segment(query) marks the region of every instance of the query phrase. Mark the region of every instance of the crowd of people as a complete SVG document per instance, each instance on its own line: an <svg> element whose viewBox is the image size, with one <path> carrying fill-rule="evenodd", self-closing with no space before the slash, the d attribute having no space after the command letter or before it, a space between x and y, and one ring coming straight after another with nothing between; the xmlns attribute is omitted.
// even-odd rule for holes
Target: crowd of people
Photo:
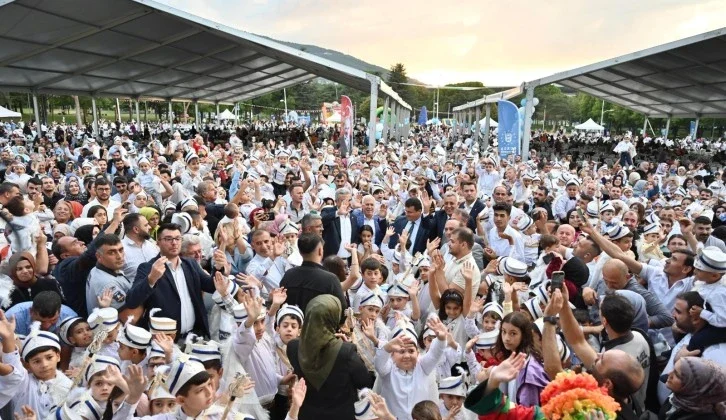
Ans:
<svg viewBox="0 0 726 420"><path fill-rule="evenodd" d="M362 134L348 151L328 129L262 121L233 127L188 125L178 132L163 124L150 125L101 122L98 134L61 125L6 127L0 140L0 272L0 415L24 420L179 419L437 419L456 420L477 418L726 419L726 179L726 171L719 163L643 156L640 140L624 133L601 157L546 149L548 136L526 156L506 156L443 127L413 130L408 137L379 142L370 153Z"/></svg>

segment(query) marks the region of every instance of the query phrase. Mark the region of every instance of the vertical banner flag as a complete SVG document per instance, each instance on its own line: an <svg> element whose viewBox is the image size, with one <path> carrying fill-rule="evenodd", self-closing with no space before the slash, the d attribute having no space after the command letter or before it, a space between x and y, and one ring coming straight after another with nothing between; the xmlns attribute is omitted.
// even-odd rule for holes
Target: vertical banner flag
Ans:
<svg viewBox="0 0 726 420"><path fill-rule="evenodd" d="M427 108L423 105L419 113L418 124L422 126L426 125L426 123L428 119L427 112Z"/></svg>
<svg viewBox="0 0 726 420"><path fill-rule="evenodd" d="M500 100L498 103L498 147L500 158L504 159L511 154L517 155L520 154L520 121L518 108L515 104L509 101L504 101Z"/></svg>
<svg viewBox="0 0 726 420"><path fill-rule="evenodd" d="M696 121L690 121L690 125L689 134L692 140L696 138Z"/></svg>
<svg viewBox="0 0 726 420"><path fill-rule="evenodd" d="M352 102L349 97L345 96L341 96L341 118L340 137L343 139L348 151L352 150L353 142L353 109Z"/></svg>

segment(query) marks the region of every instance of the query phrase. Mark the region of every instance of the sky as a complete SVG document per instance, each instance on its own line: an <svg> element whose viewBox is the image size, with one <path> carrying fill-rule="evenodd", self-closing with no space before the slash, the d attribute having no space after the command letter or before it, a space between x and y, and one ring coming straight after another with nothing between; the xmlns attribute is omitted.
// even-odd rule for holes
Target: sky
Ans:
<svg viewBox="0 0 726 420"><path fill-rule="evenodd" d="M537 1L511 0L455 0L447 2L415 0L157 0L162 3L241 30L281 40L314 45L339 51L385 68L399 62L404 64L411 78L433 85L479 80L488 86L513 86L531 80L726 26L726 0L559 0Z"/></svg>

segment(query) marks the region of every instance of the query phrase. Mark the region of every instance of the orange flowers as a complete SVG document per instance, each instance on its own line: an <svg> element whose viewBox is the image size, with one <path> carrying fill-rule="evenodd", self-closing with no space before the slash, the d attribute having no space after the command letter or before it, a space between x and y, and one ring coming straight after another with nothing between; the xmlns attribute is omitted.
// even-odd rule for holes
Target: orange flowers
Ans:
<svg viewBox="0 0 726 420"><path fill-rule="evenodd" d="M586 373L576 374L570 370L558 374L556 378L545 387L540 396L543 411L547 419L582 420L587 419L587 414L594 410L601 410L607 419L616 419L616 413L620 408L619 404L609 395L604 387L599 387L595 378Z"/></svg>

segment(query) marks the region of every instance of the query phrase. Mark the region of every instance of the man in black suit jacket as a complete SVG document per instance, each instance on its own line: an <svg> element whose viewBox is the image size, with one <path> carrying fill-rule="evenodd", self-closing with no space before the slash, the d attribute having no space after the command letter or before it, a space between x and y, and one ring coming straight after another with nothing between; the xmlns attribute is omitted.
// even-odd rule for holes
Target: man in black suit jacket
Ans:
<svg viewBox="0 0 726 420"><path fill-rule="evenodd" d="M298 239L298 249L303 258L301 266L292 268L286 271L281 280L280 287L285 288L287 292L287 304L297 305L304 313L308 303L317 296L325 294L330 294L335 296L340 300L343 311L341 323L345 317L344 313L348 305L338 277L327 270L321 265L323 258L323 239L315 233L302 233Z"/></svg>
<svg viewBox="0 0 726 420"><path fill-rule="evenodd" d="M177 340L182 338L191 331L200 336L209 337L209 328L207 314L202 297L202 292L215 293L215 287L213 277L205 273L195 260L180 256L182 236L179 226L174 224L164 224L159 227L158 234L159 256L139 265L134 282L126 297L126 307L132 309L142 306L146 309L160 308L161 312L157 315L177 320ZM224 273L230 272L226 259L221 251L216 251L214 258L214 266L218 268L224 267ZM148 325L148 312L140 322L141 327Z"/></svg>
<svg viewBox="0 0 726 420"><path fill-rule="evenodd" d="M476 184L472 181L462 181L461 183L462 193L464 197L464 202L459 207L467 210L469 214L469 219L467 223L468 228L475 232L477 226L476 219L479 214L485 207L484 203L477 198L477 189Z"/></svg>
<svg viewBox="0 0 726 420"><path fill-rule="evenodd" d="M371 195L365 195L362 199L362 208L353 211L353 215L359 228L367 224L366 222L369 221L373 224L374 236L373 241L379 248L385 235L385 232L388 227L388 222L386 219L386 207L382 205L379 214L375 214L375 198Z"/></svg>
<svg viewBox="0 0 726 420"><path fill-rule="evenodd" d="M457 197L456 193L450 191L444 194L442 208L434 213L432 217L431 224L430 241L437 237L441 238L441 244L445 243L444 236L444 230L446 222L454 215L454 212L457 208Z"/></svg>
<svg viewBox="0 0 726 420"><path fill-rule="evenodd" d="M423 253L426 249L427 242L431 233L431 216L423 217L423 208L421 200L417 198L408 198L404 204L405 210L405 215L400 216L395 220L393 225L395 234L390 241L389 246L392 250L398 244L399 236L405 229L409 232L409 239L411 242L410 253L414 255L419 252Z"/></svg>
<svg viewBox="0 0 726 420"><path fill-rule="evenodd" d="M355 217L352 217L350 205L351 197L351 191L345 188L339 188L335 193L336 206L326 207L321 210L321 215L323 223L324 254L324 257L341 254L342 244L358 242L358 225ZM347 254L347 251L343 251L341 256ZM349 234L344 232L349 229Z"/></svg>

